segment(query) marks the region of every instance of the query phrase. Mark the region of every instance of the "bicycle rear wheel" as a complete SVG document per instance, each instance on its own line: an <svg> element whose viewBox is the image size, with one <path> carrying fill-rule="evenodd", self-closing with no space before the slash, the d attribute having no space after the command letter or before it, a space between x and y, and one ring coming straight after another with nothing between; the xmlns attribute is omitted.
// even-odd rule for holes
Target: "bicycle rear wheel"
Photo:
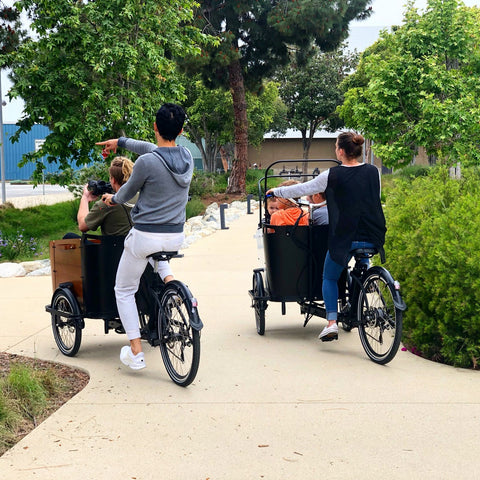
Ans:
<svg viewBox="0 0 480 480"><path fill-rule="evenodd" d="M363 348L370 359L379 364L386 364L394 358L399 348L402 332L402 311L396 307L393 299L394 293L394 286L388 281L387 276L382 270L367 274L363 284L363 290L359 293L358 306L359 334Z"/></svg>
<svg viewBox="0 0 480 480"><path fill-rule="evenodd" d="M76 300L72 293L67 289L58 289L53 295L51 307L55 310L51 314L51 322L54 338L58 348L64 356L74 357L78 352L82 338L82 321L79 320L80 314L80 309Z"/></svg>
<svg viewBox="0 0 480 480"><path fill-rule="evenodd" d="M161 296L161 308L158 319L161 355L168 374L177 385L186 386L193 382L198 371L200 356L200 332L191 326L201 324L196 307L196 303L187 287L179 281L172 281L166 284Z"/></svg>
<svg viewBox="0 0 480 480"><path fill-rule="evenodd" d="M263 280L261 273L257 271L258 272L254 272L253 279L252 291L254 296L253 305L255 312L256 325L257 333L260 335L264 335L265 331L265 311L267 307L267 302L261 298L265 297L265 291L264 287Z"/></svg>

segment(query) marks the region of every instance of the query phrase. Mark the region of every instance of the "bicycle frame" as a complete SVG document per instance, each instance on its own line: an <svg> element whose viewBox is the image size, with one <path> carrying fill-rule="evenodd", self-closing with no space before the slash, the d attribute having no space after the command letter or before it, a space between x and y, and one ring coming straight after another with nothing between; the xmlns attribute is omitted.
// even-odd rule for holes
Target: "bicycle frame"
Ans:
<svg viewBox="0 0 480 480"><path fill-rule="evenodd" d="M148 271L148 265L144 274L141 279L137 298L137 302L139 311L139 315L150 315L148 328L150 332L158 331L161 339L149 336L148 341L153 346L157 346L162 340L162 334L165 326L163 320L165 316L161 302L162 295L167 285L163 281L158 274L158 260L154 258L152 270ZM203 324L198 314L197 308L197 302L186 285L177 280L173 280L167 284L182 290L186 293L190 315L190 324L193 329L199 331L203 328ZM182 255L169 255L162 257L161 261L168 261L174 257L179 257ZM162 319L162 324L158 330L158 319L160 315Z"/></svg>

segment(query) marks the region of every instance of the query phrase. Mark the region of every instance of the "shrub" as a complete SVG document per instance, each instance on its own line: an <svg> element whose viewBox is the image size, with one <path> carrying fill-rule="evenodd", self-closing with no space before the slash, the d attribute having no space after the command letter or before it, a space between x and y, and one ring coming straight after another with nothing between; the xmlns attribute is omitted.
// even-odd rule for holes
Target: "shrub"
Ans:
<svg viewBox="0 0 480 480"><path fill-rule="evenodd" d="M84 185L88 183L89 180L100 180L109 181L109 174L108 169L110 163L106 163L101 161L97 161L88 166L86 166L78 170L73 173L72 184L68 186L69 191L71 191L75 196L79 198L82 196Z"/></svg>
<svg viewBox="0 0 480 480"><path fill-rule="evenodd" d="M187 201L186 210L186 217L187 219L200 215L205 211L205 207L203 203L199 197L192 197L190 201L188 203Z"/></svg>
<svg viewBox="0 0 480 480"><path fill-rule="evenodd" d="M432 167L424 165L411 165L400 169L394 173L395 176L401 176L405 178L415 178L421 176L428 176L432 169Z"/></svg>
<svg viewBox="0 0 480 480"><path fill-rule="evenodd" d="M477 368L480 355L480 252L480 176L477 170L465 170L462 180L452 180L444 169L434 169L429 176L420 176L410 180L398 177L387 196L385 211L388 229L386 243L388 267L402 284L402 293L409 309L404 314L404 342L408 348L416 348L424 357L456 366Z"/></svg>
<svg viewBox="0 0 480 480"><path fill-rule="evenodd" d="M36 257L42 254L38 248L37 241L32 237L24 236L24 229L19 229L14 233L0 232L0 260L5 261L11 261L21 257Z"/></svg>

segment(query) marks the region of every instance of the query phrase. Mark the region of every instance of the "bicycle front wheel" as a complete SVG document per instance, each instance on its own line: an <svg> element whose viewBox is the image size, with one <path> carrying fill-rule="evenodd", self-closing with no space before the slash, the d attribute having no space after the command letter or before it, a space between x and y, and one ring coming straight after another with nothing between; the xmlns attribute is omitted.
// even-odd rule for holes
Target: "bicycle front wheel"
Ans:
<svg viewBox="0 0 480 480"><path fill-rule="evenodd" d="M200 323L196 307L196 302L185 285L177 281L173 281L166 284L161 297L161 307L158 320L161 355L168 374L177 385L186 386L193 382L198 371L200 355L200 332L191 325Z"/></svg>
<svg viewBox="0 0 480 480"><path fill-rule="evenodd" d="M399 348L402 332L402 311L395 306L394 299L394 286L389 282L386 274L382 270L368 273L363 284L363 288L359 295L358 308L359 334L363 348L370 359L379 364L386 364L394 358Z"/></svg>

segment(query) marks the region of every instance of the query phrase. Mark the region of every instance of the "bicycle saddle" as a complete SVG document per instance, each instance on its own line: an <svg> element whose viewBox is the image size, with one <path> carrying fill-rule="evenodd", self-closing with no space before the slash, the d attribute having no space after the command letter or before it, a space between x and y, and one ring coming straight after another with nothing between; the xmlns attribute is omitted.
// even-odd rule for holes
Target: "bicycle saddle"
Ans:
<svg viewBox="0 0 480 480"><path fill-rule="evenodd" d="M159 251L161 252L156 252L151 254L147 256L147 258L151 258L156 261L169 261L171 258L176 257L181 257L184 255L178 255L178 251Z"/></svg>
<svg viewBox="0 0 480 480"><path fill-rule="evenodd" d="M378 253L378 250L375 248L356 248L358 249L351 250L351 252L355 257L364 258L370 258Z"/></svg>

